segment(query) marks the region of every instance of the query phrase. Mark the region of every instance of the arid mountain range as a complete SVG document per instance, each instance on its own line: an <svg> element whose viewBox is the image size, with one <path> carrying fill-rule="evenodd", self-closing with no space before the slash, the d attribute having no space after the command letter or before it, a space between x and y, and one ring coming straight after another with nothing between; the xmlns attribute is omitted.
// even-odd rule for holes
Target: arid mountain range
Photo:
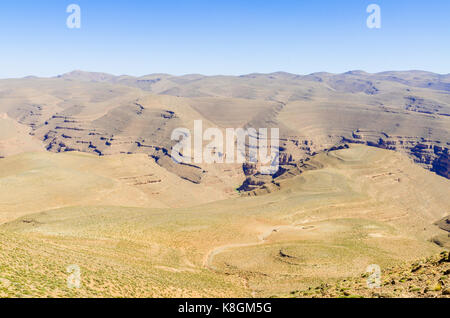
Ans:
<svg viewBox="0 0 450 318"><path fill-rule="evenodd" d="M417 71L370 74L359 71L354 71L339 75L320 73L303 76L285 73L243 75L238 77L189 75L179 77L162 74L134 77L76 71L53 78L26 78L0 81L0 111L3 129L0 152L3 157L26 149L35 150L41 148L54 152L79 151L102 155L126 153L144 153L150 155L162 166L193 182L201 182L207 172L205 168L192 166L174 167L167 157L174 143L169 137L175 127L192 127L193 120L200 119L212 127L227 128L246 128L279 127L281 136L281 161L287 171L300 160L304 160L314 154L345 142L365 144L406 153L419 165L449 179L450 76ZM10 126L18 131L12 140L3 135L11 133Z"/></svg>
<svg viewBox="0 0 450 318"><path fill-rule="evenodd" d="M442 264L432 258L450 247L449 220L450 76L417 71L370 74L358 71L341 74L316 73L304 76L284 73L219 76L155 74L141 77L122 76L77 71L52 78L0 79L0 242L0 297L239 297L243 296L324 297L389 295L393 297L444 296L450 285L447 263ZM185 127L193 131L194 120L202 120L204 128L280 128L280 169L273 175L261 175L255 164L176 164L170 156L174 143L170 137L175 128ZM369 264L377 264L395 285L385 285L383 293L365 290L363 274ZM82 269L82 287L74 290L67 287L66 267L74 263ZM420 259L424 260L419 284L409 265ZM403 281L404 275L414 277L413 282Z"/></svg>

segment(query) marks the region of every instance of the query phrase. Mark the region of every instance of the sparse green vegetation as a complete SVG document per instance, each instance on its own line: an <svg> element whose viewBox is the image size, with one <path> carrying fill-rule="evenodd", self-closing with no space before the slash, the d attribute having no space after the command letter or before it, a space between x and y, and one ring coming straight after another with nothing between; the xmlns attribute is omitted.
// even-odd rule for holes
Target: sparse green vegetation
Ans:
<svg viewBox="0 0 450 318"><path fill-rule="evenodd" d="M67 206L30 214L21 209L21 202L10 199L8 208L1 207L3 217L10 220L0 226L0 283L0 297L322 297L337 297L356 298L369 296L365 282L367 265L377 264L383 269L433 255L442 250L428 239L440 230L429 225L425 231L423 223L431 224L439 217L431 212L441 210L449 201L441 195L446 190L440 187L448 181L415 166L402 156L388 151L360 146L353 146L349 149L319 154L314 159L324 168L309 171L281 182L279 190L266 195L250 197L231 197L225 200L177 208L126 207L122 205L105 205L101 199L96 204L74 205L79 199L71 195ZM425 275L426 263L420 261L410 268L382 278L383 291L380 296L397 296L422 293L427 285L432 287L430 293L442 293L447 287L446 269L431 277ZM44 193L31 192L31 186L20 189L18 180L31 172L23 167L11 178L12 161L0 164L0 182L5 190L27 193L36 203L45 198L50 206L58 205ZM67 265L75 264L81 268L81 289L67 287ZM45 162L45 155L29 156L24 161L16 160L17 167L26 163L36 169L35 160L50 166L55 162ZM112 189L123 189L121 182L107 171L111 162L97 174L109 174L107 183L116 184ZM125 191L113 192L116 202L132 202L127 196L136 189L132 187ZM80 160L87 166L101 167L103 159L87 157L87 161ZM399 186L390 172L410 178ZM417 181L436 185L427 189L417 188ZM38 169L33 179L46 176L51 167L42 172ZM72 187L82 187L74 177ZM78 154L65 154L71 161ZM439 292L433 288L438 282L442 288ZM105 183L98 183L103 190Z"/></svg>

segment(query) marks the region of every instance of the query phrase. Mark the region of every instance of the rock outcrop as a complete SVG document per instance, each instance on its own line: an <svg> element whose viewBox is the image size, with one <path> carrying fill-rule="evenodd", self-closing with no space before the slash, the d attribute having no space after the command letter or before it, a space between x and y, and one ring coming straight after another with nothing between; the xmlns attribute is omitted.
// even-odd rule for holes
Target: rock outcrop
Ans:
<svg viewBox="0 0 450 318"><path fill-rule="evenodd" d="M379 284L367 284L376 281L370 277L371 273L363 273L360 277L354 278L343 279L334 284L323 284L300 291L293 291L290 296L302 298L316 297L327 298L450 298L450 256L448 251L435 256L423 259L413 263L393 267L382 271L379 276Z"/></svg>

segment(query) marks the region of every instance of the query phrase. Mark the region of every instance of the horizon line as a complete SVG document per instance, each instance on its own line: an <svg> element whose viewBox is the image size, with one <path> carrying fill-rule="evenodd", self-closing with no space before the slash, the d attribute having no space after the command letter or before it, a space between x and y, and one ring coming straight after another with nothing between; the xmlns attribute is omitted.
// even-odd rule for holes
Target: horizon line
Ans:
<svg viewBox="0 0 450 318"><path fill-rule="evenodd" d="M200 76L205 77L241 77L253 75L265 75L284 74L298 76L306 76L322 74L333 75L342 75L363 74L374 75L386 73L406 73L419 72L432 74L440 76L449 76L450 73L438 73L431 71L417 69L397 70L388 70L377 72L370 72L363 70L351 70L340 73L336 73L324 71L316 71L318 72L299 74L286 71L276 71L267 73L263 72L254 72L242 74L212 74L208 75L200 73L188 73L180 74L162 73L158 72L154 73L149 73L142 75L138 75L122 74L118 75L113 73L98 71L88 71L77 69L71 71L62 73L56 75L50 76L28 75L24 76L0 78L0 80L27 79L33 78L38 79L53 79L76 73L92 74L112 76L117 78L122 77L143 78L143 77L159 75L174 77Z"/></svg>

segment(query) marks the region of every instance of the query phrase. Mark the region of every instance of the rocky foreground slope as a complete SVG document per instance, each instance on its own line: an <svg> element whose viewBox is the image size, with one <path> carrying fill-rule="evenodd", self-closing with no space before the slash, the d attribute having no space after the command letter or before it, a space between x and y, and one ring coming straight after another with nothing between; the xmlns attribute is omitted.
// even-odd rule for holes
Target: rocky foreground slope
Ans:
<svg viewBox="0 0 450 318"><path fill-rule="evenodd" d="M442 234L432 239L433 242L448 249L438 255L424 258L414 262L409 262L381 270L380 275L374 275L373 271L364 273L359 276L341 280L333 284L324 283L306 290L300 291L293 291L290 296L299 297L319 297L368 298L450 298L450 254L448 250L450 247L450 215L435 223L443 230L449 232L449 234ZM377 279L379 284L375 284Z"/></svg>
<svg viewBox="0 0 450 318"><path fill-rule="evenodd" d="M380 286L376 287L369 287L371 274L367 273L363 274L359 277L342 280L334 284L324 284L301 291L292 291L291 296L296 297L353 298L450 298L450 257L449 252L442 252L441 254L423 259L414 263L397 266L382 271L380 278Z"/></svg>

